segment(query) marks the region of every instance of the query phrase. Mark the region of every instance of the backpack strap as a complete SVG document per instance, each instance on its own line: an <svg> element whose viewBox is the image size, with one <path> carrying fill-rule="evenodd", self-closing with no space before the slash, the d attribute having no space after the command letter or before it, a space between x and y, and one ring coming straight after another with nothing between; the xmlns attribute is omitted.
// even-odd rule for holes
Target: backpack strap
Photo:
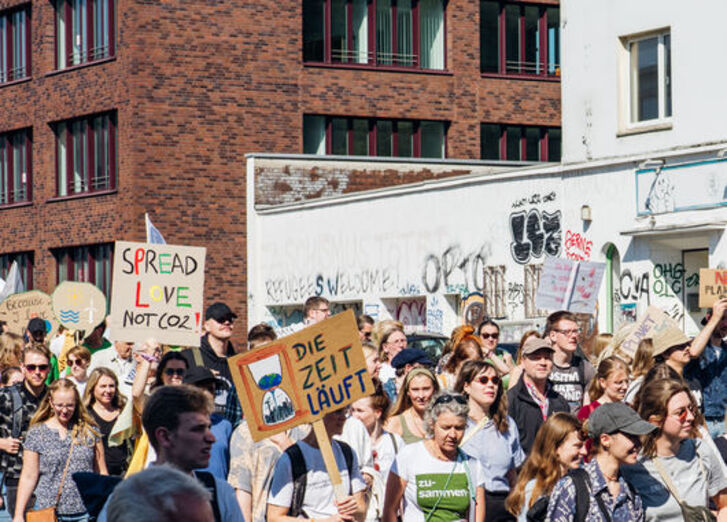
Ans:
<svg viewBox="0 0 727 522"><path fill-rule="evenodd" d="M579 383L583 386L584 394L586 389L588 384L585 380L585 358L578 355L574 355L577 359L577 368L579 379Z"/></svg>
<svg viewBox="0 0 727 522"><path fill-rule="evenodd" d="M16 439L20 437L22 430L23 404L20 394L16 386L12 386L10 389L12 404L12 420L11 437Z"/></svg>
<svg viewBox="0 0 727 522"><path fill-rule="evenodd" d="M569 471L568 474L572 479L576 489L576 499L574 521L577 522L585 522L587 516L590 503L590 492L588 476L587 472L582 468Z"/></svg>
<svg viewBox="0 0 727 522"><path fill-rule="evenodd" d="M394 450L395 456L398 452L398 447L395 436L391 432L387 432L391 440ZM727 443L727 440L724 441Z"/></svg>
<svg viewBox="0 0 727 522"><path fill-rule="evenodd" d="M212 497L211 504L216 522L222 522L221 512L219 505L219 499L217 493L217 488L215 479L213 474L205 471L195 471L195 476L210 493Z"/></svg>
<svg viewBox="0 0 727 522"><path fill-rule="evenodd" d="M289 457L291 464L293 487L292 500L290 508L287 516L295 518L304 513L302 509L307 480L307 470L304 458L301 450L298 444L294 444L286 449L285 452Z"/></svg>
<svg viewBox="0 0 727 522"><path fill-rule="evenodd" d="M346 443L337 439L336 442L339 446L343 454L346 464L349 475L349 495L353 493L352 491L353 481L353 451L351 447Z"/></svg>

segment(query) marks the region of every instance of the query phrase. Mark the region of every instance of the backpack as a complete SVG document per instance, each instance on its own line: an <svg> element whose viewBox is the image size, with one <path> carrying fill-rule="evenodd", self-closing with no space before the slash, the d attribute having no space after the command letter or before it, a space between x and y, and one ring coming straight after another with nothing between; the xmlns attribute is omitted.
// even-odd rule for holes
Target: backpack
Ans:
<svg viewBox="0 0 727 522"><path fill-rule="evenodd" d="M576 489L576 510L574 516L574 522L585 522L589 507L590 501L590 491L588 485L588 477L587 473L584 469L580 468L575 470L571 470L568 475L572 478ZM527 512L526 517L528 522L540 522L545 521L549 505L550 496L542 496L533 504Z"/></svg>
<svg viewBox="0 0 727 522"><path fill-rule="evenodd" d="M292 517L307 516L302 508L303 504L307 481L307 469L303 454L298 444L294 444L285 450L290 460L292 473L293 486L292 501L287 516ZM349 445L341 441L335 440L335 443L339 445L344 457L349 475L349 494L352 494L353 463L353 451Z"/></svg>

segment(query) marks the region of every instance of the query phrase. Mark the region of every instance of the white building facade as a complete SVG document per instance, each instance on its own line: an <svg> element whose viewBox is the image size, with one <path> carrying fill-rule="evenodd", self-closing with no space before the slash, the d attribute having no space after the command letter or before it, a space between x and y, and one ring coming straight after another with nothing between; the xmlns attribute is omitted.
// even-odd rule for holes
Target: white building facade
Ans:
<svg viewBox="0 0 727 522"><path fill-rule="evenodd" d="M727 33L716 28L727 6L711 0L712 17L696 17L674 1L608 2L569 0L561 3L563 122L563 163L517 167L462 161L413 162L363 158L251 155L248 159L248 258L249 324L265 321L283 325L301 320L302 303L311 295L322 295L340 307L350 307L379 319L395 317L412 329L448 334L455 325L490 316L503 324L503 341L517 342L524 330L541 326L548 311L533 306L539 273L547 256L605 262L608 268L600 291L597 318L600 331L612 331L625 321L634 320L650 303L659 306L682 324L689 335L697 332L704 312L697 307L699 268L727 266L727 242L723 233L727 215L727 133L724 129L727 103L719 91L725 74L715 64L715 49L727 47ZM342 194L343 190L304 201L264 207L256 203L256 176L267 170L286 172L293 169L327 173L456 169L466 175L375 191Z"/></svg>

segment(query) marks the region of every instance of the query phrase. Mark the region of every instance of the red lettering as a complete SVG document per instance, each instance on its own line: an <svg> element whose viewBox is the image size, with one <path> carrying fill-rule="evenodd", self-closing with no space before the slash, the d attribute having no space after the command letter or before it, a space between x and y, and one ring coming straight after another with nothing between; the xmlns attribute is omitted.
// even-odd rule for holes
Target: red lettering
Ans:
<svg viewBox="0 0 727 522"><path fill-rule="evenodd" d="M718 283L723 284L727 284L727 271L716 271L715 274L715 282Z"/></svg>
<svg viewBox="0 0 727 522"><path fill-rule="evenodd" d="M138 248L135 252L134 256L135 274L139 275L139 267L138 269L139 264L143 261L145 254L145 252L143 248Z"/></svg>
<svg viewBox="0 0 727 522"><path fill-rule="evenodd" d="M149 307L149 304L143 304L139 302L140 296L141 282L137 280L136 299L136 307Z"/></svg>

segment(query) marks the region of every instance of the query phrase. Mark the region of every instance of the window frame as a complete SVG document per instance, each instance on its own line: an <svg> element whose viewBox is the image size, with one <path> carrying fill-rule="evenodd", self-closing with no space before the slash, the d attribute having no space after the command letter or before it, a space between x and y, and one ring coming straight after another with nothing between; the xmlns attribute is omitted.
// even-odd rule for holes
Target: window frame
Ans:
<svg viewBox="0 0 727 522"><path fill-rule="evenodd" d="M7 274L13 261L18 261L18 265L25 287L25 291L34 289L33 283L34 261L34 251L20 251L0 254L0 275L3 279L7 279ZM19 262L22 260L27 260L27 264Z"/></svg>
<svg viewBox="0 0 727 522"><path fill-rule="evenodd" d="M5 85L26 80L31 78L32 54L31 49L32 9L31 4L25 4L6 9L0 10L0 18L6 18L6 27L11 26L13 30L6 30L5 39L6 53L4 70L0 70L0 85ZM24 56L25 60L24 69L24 74L21 76L17 76L13 69L17 69L16 65L13 60L15 48L13 45L15 32L15 25L12 21L12 16L21 11L25 12Z"/></svg>
<svg viewBox="0 0 727 522"><path fill-rule="evenodd" d="M61 199L106 194L117 190L118 182L118 124L117 111L113 110L59 121L52 124L55 140L55 162L56 166L55 173L55 179L56 189L54 199ZM95 151L95 133L90 131L92 127L91 123L95 118L108 116L109 147L107 151L109 168L109 176L108 187L94 190L92 172L96 166ZM86 167L82 184L88 189L75 192L73 188L74 183L73 168L73 133L68 129L73 123L85 121L85 159ZM66 180L65 194L61 193L60 187L61 177L61 153L59 144L60 140L60 125L65 125L65 158Z"/></svg>
<svg viewBox="0 0 727 522"><path fill-rule="evenodd" d="M71 5L71 0L54 0L53 4L54 10L54 63L56 71L60 71L109 60L116 57L116 35L117 31L116 0L85 0L85 31L87 35L85 48L77 63L72 60L73 50L73 11ZM108 17L106 30L108 34L108 51L100 56L90 58L91 54L98 53L94 37L97 33L95 25L97 6L101 2L105 3ZM63 12L62 16L64 25L63 46L65 57L64 63L60 63L61 51L59 45L61 38L59 31L59 4L62 4Z"/></svg>
<svg viewBox="0 0 727 522"><path fill-rule="evenodd" d="M365 120L368 125L368 133L367 140L369 153L365 156L355 155L347 152L346 156L369 157L414 158L421 158L422 144L421 124L426 121L443 124L443 158L436 158L424 157L424 159L446 159L448 146L448 130L450 122L441 120L424 120L393 118L371 118L333 115L305 114L303 118L303 134L305 134L305 117L324 117L325 151L323 155L333 155L333 119L345 119L347 124L346 135L347 151L353 150L354 144L354 120ZM377 125L378 121L387 121L392 123L392 151L398 150L398 123L412 123L412 156L377 156Z"/></svg>
<svg viewBox="0 0 727 522"><path fill-rule="evenodd" d="M82 282L88 282L97 286L106 296L108 300L111 295L111 290L113 279L113 264L114 242L83 245L65 246L51 250L56 263L56 286L64 281L78 281L75 277L75 257L71 254L77 251L85 252L84 259L80 262L86 262L88 265L87 273L80 278ZM96 266L96 261L104 262L103 249L108 249L107 259L108 265L106 272L108 288L104 288L106 284L100 286L98 280ZM66 271L65 278L61 280L61 266L64 261L66 264Z"/></svg>
<svg viewBox="0 0 727 522"><path fill-rule="evenodd" d="M547 14L547 9L558 9L560 18L560 5L526 2L494 0L480 0L480 42L484 41L482 35L485 23L482 13L482 4L487 1L498 4L499 8L497 19L498 43L498 71L484 71L482 58L484 49L480 48L480 74L484 77L512 77L522 79L534 79L561 82L561 63L555 64L555 70L552 74L548 72L549 44ZM525 64L525 7L535 7L539 9L538 23L539 37L538 45L542 51L537 66L541 69L541 73L512 71L508 70L507 59L507 38L506 9L509 5L519 8L518 24L519 32L519 64ZM558 43L562 40L559 34ZM558 55L562 55L559 49ZM558 28L560 33L560 23Z"/></svg>
<svg viewBox="0 0 727 522"><path fill-rule="evenodd" d="M509 161L550 162L556 163L561 161L562 155L562 128L557 126L522 125L516 124L489 122L482 122L480 125L480 159L486 161L490 160ZM499 127L499 141L498 146L499 158L484 158L484 130L486 125L493 125ZM538 147L539 151L539 159L535 160L520 159L527 156L527 130L536 129L540 132ZM519 144L520 158L512 159L507 157L508 142L507 141L507 132L510 127L519 129L520 133ZM549 150L551 135L551 131L561 131L561 157L556 160L551 160Z"/></svg>
<svg viewBox="0 0 727 522"><path fill-rule="evenodd" d="M667 27L651 31L627 36L621 38L623 49L623 56L625 64L624 87L625 93L623 107L621 128L627 131L639 131L658 130L671 127L673 119L673 66L671 62L671 28ZM657 117L646 120L632 120L634 98L639 93L634 93L632 76L633 70L631 51L633 45L652 38L657 38ZM671 114L666 116L666 93L665 84L667 64L664 40L665 35L670 39L669 46L670 50L669 63L669 89L671 93Z"/></svg>
<svg viewBox="0 0 727 522"><path fill-rule="evenodd" d="M449 0L441 0L443 5L443 65L441 69L423 68L420 64L421 41L419 0L412 0L412 22L411 26L413 63L411 65L378 63L377 48L377 0L367 0L367 38L366 63L334 61L332 45L333 37L331 29L333 0L320 0L324 3L323 30L323 60L310 60L305 58L305 32L301 31L302 39L301 58L304 66L320 66L338 68L350 68L384 70L400 72L422 72L434 74L451 74L448 70L448 61L447 36L448 32L447 11ZM396 54L398 44L396 19L397 9L395 4L396 0L391 0L392 26L391 38L392 48L392 56ZM353 41L353 9L346 7L346 22L347 48L351 50ZM343 0L346 6L350 6L354 0ZM301 16L302 28L306 24Z"/></svg>
<svg viewBox="0 0 727 522"><path fill-rule="evenodd" d="M0 199L0 208L4 208L17 206L31 204L33 195L32 184L33 179L32 170L32 128L25 128L0 134L0 140L5 140L5 145L4 149L7 159L8 173L5 174L8 181L7 189L8 199L7 203L3 203ZM12 174L14 165L13 148L8 146L11 138L22 134L25 138L24 151L26 164L25 199L15 199L14 182ZM0 186L0 193L2 193L2 186Z"/></svg>

